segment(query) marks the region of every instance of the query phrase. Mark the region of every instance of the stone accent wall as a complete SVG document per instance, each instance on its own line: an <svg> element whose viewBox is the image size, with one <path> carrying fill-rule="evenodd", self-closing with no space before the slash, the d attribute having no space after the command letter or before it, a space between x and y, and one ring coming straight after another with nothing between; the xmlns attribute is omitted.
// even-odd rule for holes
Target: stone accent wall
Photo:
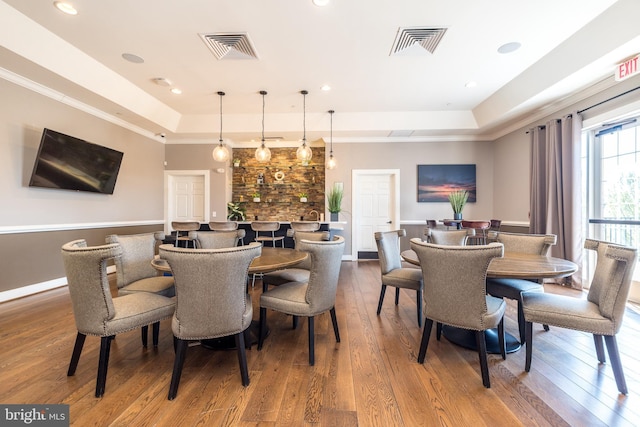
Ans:
<svg viewBox="0 0 640 427"><path fill-rule="evenodd" d="M325 212L325 186L324 147L313 147L313 156L309 165L303 166L296 158L296 146L287 148L271 148L271 160L266 163L260 163L254 158L255 148L233 150L233 159L240 159L240 165L233 168L232 202L242 202L246 209L246 217L247 221L258 219L263 220L296 221L302 218L314 220L316 215L310 215L310 211L315 210L319 214ZM253 202L253 192L260 192L260 202ZM300 196L302 192L307 193L307 202L300 202ZM263 183L258 183L260 173L263 178Z"/></svg>

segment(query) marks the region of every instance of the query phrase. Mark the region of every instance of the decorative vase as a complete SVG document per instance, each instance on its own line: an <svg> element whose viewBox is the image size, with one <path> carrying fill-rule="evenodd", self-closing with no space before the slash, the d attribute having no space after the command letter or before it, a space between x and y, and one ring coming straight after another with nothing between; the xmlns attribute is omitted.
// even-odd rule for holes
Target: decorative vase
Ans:
<svg viewBox="0 0 640 427"><path fill-rule="evenodd" d="M452 219L457 220L462 220L462 215L461 211L460 213L455 213L454 211L454 218Z"/></svg>
<svg viewBox="0 0 640 427"><path fill-rule="evenodd" d="M235 160L233 163L233 166L237 168L238 167L240 166L240 162L238 161L236 162Z"/></svg>
<svg viewBox="0 0 640 427"><path fill-rule="evenodd" d="M258 197L254 197L253 200L253 202L260 202L260 198Z"/></svg>
<svg viewBox="0 0 640 427"><path fill-rule="evenodd" d="M300 202L305 203L307 202L307 197L301 197L300 200Z"/></svg>
<svg viewBox="0 0 640 427"><path fill-rule="evenodd" d="M331 212L330 215L330 220L333 222L337 222L339 220L338 215L339 217L339 213L337 212Z"/></svg>

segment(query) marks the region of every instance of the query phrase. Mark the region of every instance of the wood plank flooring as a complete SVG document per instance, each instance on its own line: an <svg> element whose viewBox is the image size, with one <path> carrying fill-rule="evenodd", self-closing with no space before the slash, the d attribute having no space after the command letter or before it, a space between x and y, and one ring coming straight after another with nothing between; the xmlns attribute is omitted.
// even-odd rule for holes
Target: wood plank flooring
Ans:
<svg viewBox="0 0 640 427"><path fill-rule="evenodd" d="M394 306L392 290L388 292L380 317L376 315L380 273L377 261L343 262L336 305L342 343L336 344L328 312L316 319L316 365L308 366L307 320L301 320L297 330L291 329L291 318L273 311L268 314L271 333L260 353L254 345L247 353L251 384L242 388L235 351L211 351L194 344L189 348L176 400L166 400L174 357L169 319L161 324L160 347L145 349L141 347L139 330L119 335L113 343L104 398L96 399L94 393L100 339L88 336L75 377L65 376L76 332L67 288L62 288L0 305L0 403L69 403L72 426L309 426L634 426L640 423L640 311L630 304L618 340L630 395L618 395L610 365L598 365L591 335L557 328L545 333L540 325L534 325L534 349L531 373L524 373L524 349L508 355L505 362L497 355L489 355L491 390L482 387L477 354L432 335L424 365L416 362L421 333L416 323L415 292L401 292L400 305ZM515 304L508 301L506 331L517 334ZM579 292L550 285L546 291L580 296ZM257 320L260 283L252 292L255 316Z"/></svg>

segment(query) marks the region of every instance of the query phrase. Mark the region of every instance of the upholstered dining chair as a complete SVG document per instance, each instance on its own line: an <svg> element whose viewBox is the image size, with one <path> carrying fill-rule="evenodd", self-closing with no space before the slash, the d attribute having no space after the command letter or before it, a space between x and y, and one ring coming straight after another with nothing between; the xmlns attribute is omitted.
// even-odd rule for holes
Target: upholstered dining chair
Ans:
<svg viewBox="0 0 640 427"><path fill-rule="evenodd" d="M320 230L320 222L316 221L292 221L290 225L292 230L297 231L312 232Z"/></svg>
<svg viewBox="0 0 640 427"><path fill-rule="evenodd" d="M486 388L490 388L490 382L487 359L486 343L484 331L497 327L502 358L505 359L504 322L503 318L506 307L505 301L486 294L485 282L488 265L493 258L503 256L503 244L496 243L474 246L455 246L437 245L424 242L417 237L410 240L411 247L416 253L420 262L424 278L424 309L425 323L418 358L419 363L424 363L433 322L437 322L437 336L439 340L441 325L443 324L458 328L475 331L483 384Z"/></svg>
<svg viewBox="0 0 640 427"><path fill-rule="evenodd" d="M277 242L280 242L281 246L284 247L284 236L278 236L274 233L280 229L280 223L276 221L254 221L251 224L251 229L255 232L255 236L254 240L263 244L266 242L270 242L275 247ZM261 232L266 234L262 235L260 234Z"/></svg>
<svg viewBox="0 0 640 427"><path fill-rule="evenodd" d="M82 239L69 242L62 246L62 257L68 284L77 331L75 343L67 374L73 376L76 370L86 337L92 335L101 337L95 396L100 397L104 394L105 390L111 341L117 334L140 328L147 328L152 323L156 332L161 320L168 318L174 313L175 301L171 298L148 292L137 292L112 298L106 270L108 260L122 256L122 247L116 243L99 246L87 246L86 241ZM154 346L158 345L157 335L154 333ZM146 348L146 338L143 342Z"/></svg>
<svg viewBox="0 0 640 427"><path fill-rule="evenodd" d="M234 247L238 246L241 234L243 237L245 234L244 230L232 230L228 231L195 231L189 232L189 237L195 240L198 248L205 249L217 249Z"/></svg>
<svg viewBox="0 0 640 427"><path fill-rule="evenodd" d="M267 309L274 310L297 317L308 317L309 365L315 365L315 355L314 317L329 310L331 316L336 342L340 342L339 331L335 308L336 292L345 242L343 236L334 236L332 241L318 241L302 240L298 241L298 249L309 253L311 267L308 281L286 283L271 289L263 293L260 298L260 328L258 350L262 349L266 331Z"/></svg>
<svg viewBox="0 0 640 427"><path fill-rule="evenodd" d="M400 288L408 289L416 291L416 299L417 323L420 328L422 325L422 301L423 283L422 272L419 268L407 267L403 267L402 260L400 254L400 238L406 236L406 230L401 229L392 231L374 233L374 237L377 247L381 273L381 289L377 311L377 315L380 315L386 291L387 286L395 287L395 305L399 304Z"/></svg>
<svg viewBox="0 0 640 427"><path fill-rule="evenodd" d="M245 278L252 260L260 255L262 249L260 244L254 242L248 245L219 249L197 249L177 248L171 245L160 245L160 256L167 261L175 278L176 290L176 309L172 321L172 326L176 351L172 376L168 396L169 401L176 397L189 341L218 338L233 335L235 339L242 383L244 387L250 384L245 351L245 332L251 323L253 313L251 296L246 291Z"/></svg>
<svg viewBox="0 0 640 427"><path fill-rule="evenodd" d="M540 323L587 332L593 334L597 357L600 363L606 363L606 358L604 353L603 338L608 351L617 387L620 393L627 394L628 392L616 339L616 335L621 327L633 274L637 261L637 249L596 240L586 239L584 245L586 249L596 251L597 259L594 275L586 299L555 294L531 292L523 293L523 306L525 322L526 348L525 371L529 372L531 367L533 334L532 323Z"/></svg>
<svg viewBox="0 0 640 427"><path fill-rule="evenodd" d="M263 284L263 291L267 290L269 286L278 286L285 283L294 282L305 282L309 280L311 261L309 257L295 266L279 270L273 272L265 273L262 278ZM301 231L296 231L293 235L295 247L298 248L298 242L302 240L317 241L330 241L330 231L324 231L309 232Z"/></svg>
<svg viewBox="0 0 640 427"><path fill-rule="evenodd" d="M544 292L543 284L533 280L506 278L489 278L487 281L487 292L495 297L512 299L517 301L517 311L520 342L524 342L525 336L525 327L524 316L522 306L522 294L525 292ZM552 245L556 244L557 236L552 234L525 234L500 232L495 234L495 241L503 244L505 253L519 253L547 255ZM548 325L544 324L544 329L548 331Z"/></svg>
<svg viewBox="0 0 640 427"><path fill-rule="evenodd" d="M475 231L472 229L448 230L440 230L428 228L425 231L426 242L443 245L462 246L466 245L468 240L469 236L474 235Z"/></svg>
<svg viewBox="0 0 640 427"><path fill-rule="evenodd" d="M427 228L436 229L437 227L437 221L432 219L428 219L426 220Z"/></svg>
<svg viewBox="0 0 640 427"><path fill-rule="evenodd" d="M164 233L160 232L127 235L108 235L105 239L107 244L118 243L122 250L122 255L114 260L116 268L116 280L119 296L139 292L149 292L171 297L175 295L172 277L159 275L156 269L152 267L151 263L156 253L156 245L161 242L164 237Z"/></svg>
<svg viewBox="0 0 640 427"><path fill-rule="evenodd" d="M238 236L240 244L244 246L244 238L246 235L246 231L243 229L238 229L238 221L209 221L209 227L211 231L219 232L222 231L229 231L238 230Z"/></svg>
<svg viewBox="0 0 640 427"><path fill-rule="evenodd" d="M200 229L200 223L196 221L175 221L171 222L172 229L176 232L175 239L175 247L179 246L179 241L184 241L187 248L191 244L195 249L196 245L196 241L188 237L188 233L192 231L196 231Z"/></svg>

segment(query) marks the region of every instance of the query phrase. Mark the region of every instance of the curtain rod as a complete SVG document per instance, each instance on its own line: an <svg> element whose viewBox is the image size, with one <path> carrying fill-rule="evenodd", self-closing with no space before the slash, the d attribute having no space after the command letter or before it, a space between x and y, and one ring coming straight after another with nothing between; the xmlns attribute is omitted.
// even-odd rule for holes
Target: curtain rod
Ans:
<svg viewBox="0 0 640 427"><path fill-rule="evenodd" d="M618 98L628 94L639 89L640 89L640 85L636 87L619 94L590 106L584 109L577 111L577 113L582 113L591 109Z"/></svg>

